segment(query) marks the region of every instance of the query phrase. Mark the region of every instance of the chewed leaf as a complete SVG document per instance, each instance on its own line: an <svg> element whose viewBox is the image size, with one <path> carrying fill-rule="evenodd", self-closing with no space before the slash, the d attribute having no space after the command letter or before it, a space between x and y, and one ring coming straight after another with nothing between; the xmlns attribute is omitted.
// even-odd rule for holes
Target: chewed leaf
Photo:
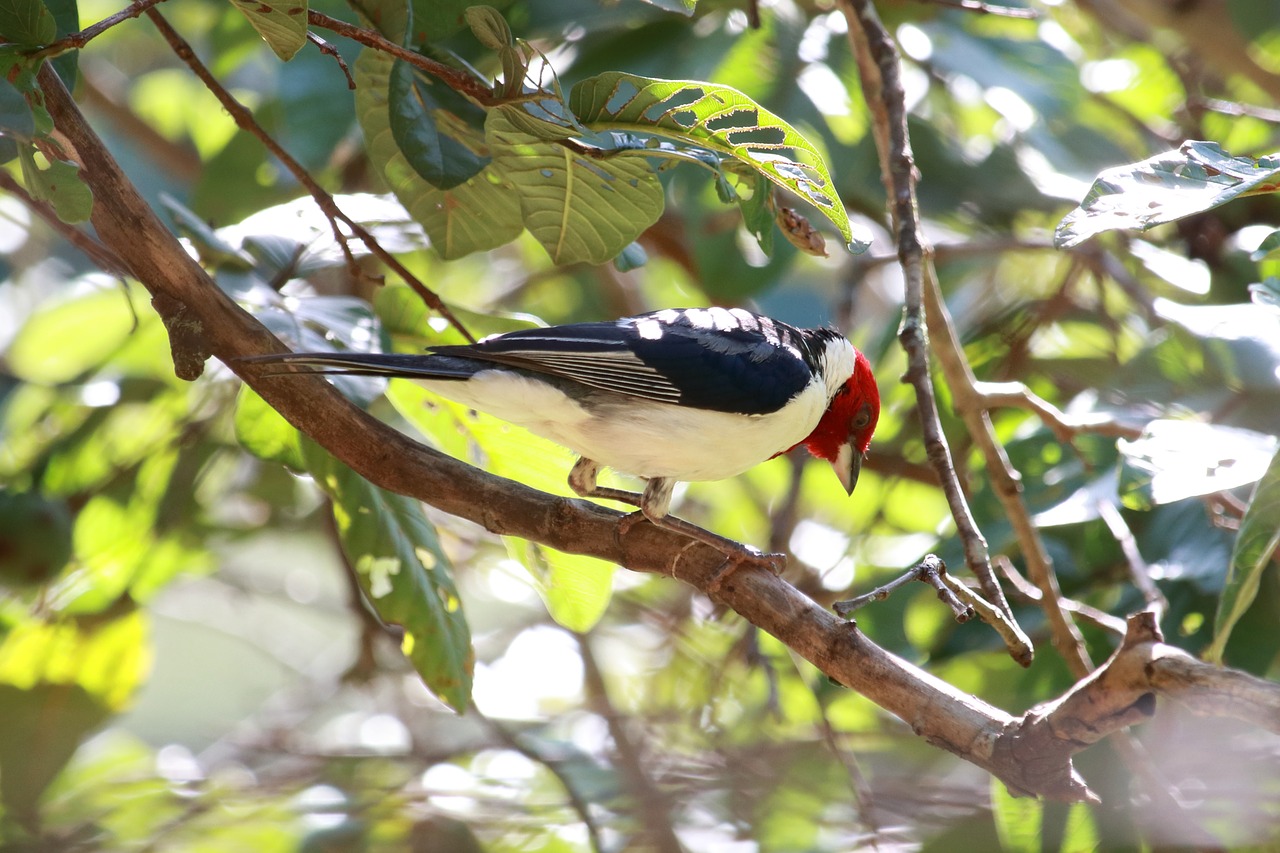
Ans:
<svg viewBox="0 0 1280 853"><path fill-rule="evenodd" d="M1100 174L1080 205L1063 219L1055 234L1055 244L1060 248L1070 248L1103 231L1118 229L1144 230L1216 207L1245 194L1273 192L1280 186L1280 156L1274 155L1262 158L1232 157L1213 142L1185 142L1180 148L1137 163L1106 170Z"/></svg>
<svg viewBox="0 0 1280 853"><path fill-rule="evenodd" d="M813 204L837 227L846 242L855 243L853 231L845 209L834 189L830 174L819 151L791 126L735 89L702 82L664 80L617 72L608 72L579 82L570 93L570 109L585 124L594 129L661 135L731 156L744 165Z"/></svg>

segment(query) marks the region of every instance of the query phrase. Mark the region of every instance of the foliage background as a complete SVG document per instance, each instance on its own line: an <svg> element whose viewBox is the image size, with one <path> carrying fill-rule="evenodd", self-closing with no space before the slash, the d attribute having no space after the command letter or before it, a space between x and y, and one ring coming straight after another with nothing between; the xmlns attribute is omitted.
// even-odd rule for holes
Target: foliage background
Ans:
<svg viewBox="0 0 1280 853"><path fill-rule="evenodd" d="M9 193L0 195L0 479L9 489L0 522L21 553L5 566L57 566L53 579L15 577L0 602L0 797L8 840L52 849L567 850L683 845L692 850L1002 849L1276 844L1280 787L1276 738L1164 708L1140 734L1156 778L1132 778L1104 744L1081 756L1082 771L1108 803L1099 809L1027 808L975 770L919 742L907 728L676 583L494 537L451 518L429 513L471 629L476 657L473 712L458 718L427 691L353 587L326 488L245 452L291 461L296 451L228 372L213 367L195 384L174 379L164 329L139 288L104 275ZM1254 196L1142 235L1108 234L1069 252L1054 251L1049 237L1100 170L1205 138L1238 155L1276 150L1280 17L1266 2L1195 3L1178 15L1137 1L1040 5L1031 20L925 4L885 4L880 10L904 50L921 204L945 293L979 378L1020 381L1070 413L1103 412L1133 430L1161 417L1194 425L1121 454L1115 435L1081 434L1068 446L1025 410L993 413L1068 595L1120 616L1144 606L1143 577L1169 602L1162 623L1170 640L1196 653L1208 645L1240 515L1274 448L1280 399L1280 319L1247 289L1275 274L1275 259L1250 255L1278 222L1274 197ZM497 251L443 262L408 224L363 199L344 199L356 217L383 222L404 263L480 334L513 327L523 318L566 323L674 305L747 303L796 324L838 323L873 360L887 404L868 469L851 500L820 466L779 458L731 482L689 485L677 512L726 535L791 551L796 585L825 601L879 584L929 550L962 564L944 503L925 464L896 337L902 289L883 227L884 194L840 10L818 4L764 3L757 28L742 8L702 2L694 12L626 2L515 2L502 9L514 32L546 53L564 85L609 70L733 85L791 124L826 155L845 205L878 239L869 256L806 257L780 239L767 259L696 165L663 171L667 209L642 240L649 262L625 273L610 265L557 267L528 235ZM210 233L302 194L255 138L237 128L144 19L118 25L80 52L77 95L116 156L153 205L195 214L184 226L209 253ZM310 47L281 63L233 5L170 0L163 13L274 138L332 192L384 192L357 125L357 105L336 62ZM927 589L903 593L858 615L859 627L877 642L974 695L1016 714L1072 685L1032 606L1017 610L1041 651L1024 672L982 625L955 626ZM268 239L246 268L221 264L217 280L284 332L383 335L402 349L453 339L394 275L380 288L325 262L285 285L281 301L257 287L277 257ZM567 495L568 453L395 385L350 388L379 413L453 454L534 486ZM1230 665L1276 678L1280 581L1272 564L1225 651ZM960 421L944 421L992 552L1020 556ZM222 240L282 233L286 215L276 211ZM448 44L492 73L493 59L464 32ZM1093 657L1103 660L1115 639L1086 626ZM1150 784L1175 791L1176 814L1152 804ZM117 9L81 3L82 26ZM355 67L359 47L335 36L330 41ZM353 19L335 2L312 8Z"/></svg>

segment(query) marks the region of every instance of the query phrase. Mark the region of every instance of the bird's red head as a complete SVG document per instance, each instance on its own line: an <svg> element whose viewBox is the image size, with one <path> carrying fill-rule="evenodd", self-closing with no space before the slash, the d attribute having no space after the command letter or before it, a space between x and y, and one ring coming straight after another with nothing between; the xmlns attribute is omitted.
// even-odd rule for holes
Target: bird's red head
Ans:
<svg viewBox="0 0 1280 853"><path fill-rule="evenodd" d="M862 462L870 443L878 421L880 404L878 388L868 360L860 351L855 351L855 371L834 396L815 429L803 443L812 455L830 462L846 491L851 494L858 479Z"/></svg>

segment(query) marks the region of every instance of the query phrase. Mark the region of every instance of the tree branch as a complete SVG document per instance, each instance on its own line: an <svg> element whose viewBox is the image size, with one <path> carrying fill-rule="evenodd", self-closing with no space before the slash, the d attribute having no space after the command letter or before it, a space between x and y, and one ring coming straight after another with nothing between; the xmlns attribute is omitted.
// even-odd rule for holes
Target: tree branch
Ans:
<svg viewBox="0 0 1280 853"><path fill-rule="evenodd" d="M321 377L301 375L272 379L239 357L283 351L281 343L214 284L149 208L87 123L55 74L46 65L39 75L49 110L95 195L92 221L103 243L115 252L152 295L153 305L169 327L176 370L186 379L198 376L208 355L216 355L295 426L369 481L479 524L495 534L520 536L563 551L597 557L630 569L670 575L706 593L717 578L724 558L719 551L648 523L619 528L623 514L586 501L552 496L483 472L415 442L351 404ZM1059 738L1054 732L1075 732L1072 714L1088 720L1089 709L1065 696L1050 712L1017 718L960 691L875 645L851 623L842 622L769 571L745 566L720 583L716 598L814 664L819 670L904 720L918 736L991 772L1015 790L1068 801L1093 796L1072 766L1071 755L1082 746L1078 737ZM1113 660L1108 685L1146 692L1166 692L1202 713L1232 713L1276 730L1280 688L1220 669L1214 680L1179 651L1154 641L1135 644ZM1152 666L1127 665L1140 646ZM1127 723L1135 714L1110 714L1113 729ZM1076 690L1095 690L1101 675ZM1037 720L1053 718L1052 729Z"/></svg>

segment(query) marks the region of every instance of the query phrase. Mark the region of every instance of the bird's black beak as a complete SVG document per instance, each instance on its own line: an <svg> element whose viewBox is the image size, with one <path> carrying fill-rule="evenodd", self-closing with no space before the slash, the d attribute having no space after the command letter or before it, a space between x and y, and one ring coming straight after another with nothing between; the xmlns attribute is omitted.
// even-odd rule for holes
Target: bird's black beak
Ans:
<svg viewBox="0 0 1280 853"><path fill-rule="evenodd" d="M845 443L840 447L836 457L832 464L838 478L848 494L852 494L858 480L863 460L864 454L858 451L849 443Z"/></svg>

